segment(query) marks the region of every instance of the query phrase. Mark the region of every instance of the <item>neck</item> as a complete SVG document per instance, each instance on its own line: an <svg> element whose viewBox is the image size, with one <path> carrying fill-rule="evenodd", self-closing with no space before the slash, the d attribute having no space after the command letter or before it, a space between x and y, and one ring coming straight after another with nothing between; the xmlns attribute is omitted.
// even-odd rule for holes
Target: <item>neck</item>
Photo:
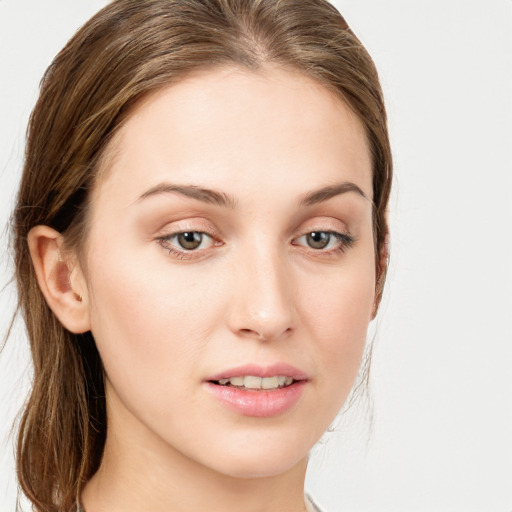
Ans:
<svg viewBox="0 0 512 512"><path fill-rule="evenodd" d="M184 455L156 435L151 433L126 410L121 413L117 410L108 412L108 432L102 461L97 472L85 486L82 496L83 508L88 512L133 512L143 510L158 512L204 511L215 512L265 512L278 510L282 512L301 512L306 510L303 493L307 459L302 460L286 472L276 475L241 478L220 473Z"/></svg>

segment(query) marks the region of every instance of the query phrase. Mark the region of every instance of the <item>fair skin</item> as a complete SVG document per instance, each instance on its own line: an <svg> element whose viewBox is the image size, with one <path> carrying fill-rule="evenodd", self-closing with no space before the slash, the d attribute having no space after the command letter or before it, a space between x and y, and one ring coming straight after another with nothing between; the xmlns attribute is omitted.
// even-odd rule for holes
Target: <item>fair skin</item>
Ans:
<svg viewBox="0 0 512 512"><path fill-rule="evenodd" d="M87 512L282 511L305 511L303 489L308 452L331 423L349 393L360 364L367 328L375 312L375 259L372 229L372 188L371 159L362 123L337 97L311 79L291 71L268 67L256 73L229 67L198 73L143 100L122 128L91 197L91 220L85 254L79 259L61 255L62 237L47 226L33 228L28 239L41 288L59 320L72 332L92 331L105 368L108 417L108 434L101 466L86 486L81 499ZM281 389L244 391L243 397L268 396L255 407L233 408L211 390L221 388L219 376L250 364L247 375L269 372L284 376L296 369L293 400L283 394L285 407L275 406Z"/></svg>

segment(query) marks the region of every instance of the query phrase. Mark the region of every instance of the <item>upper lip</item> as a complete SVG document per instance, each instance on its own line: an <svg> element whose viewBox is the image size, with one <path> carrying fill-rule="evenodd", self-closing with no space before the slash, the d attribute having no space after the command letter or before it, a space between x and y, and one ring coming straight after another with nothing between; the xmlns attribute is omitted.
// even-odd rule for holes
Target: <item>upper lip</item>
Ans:
<svg viewBox="0 0 512 512"><path fill-rule="evenodd" d="M295 380L307 380L308 378L307 374L293 366L286 363L277 363L267 366L262 366L254 364L250 364L236 367L224 370L216 374L210 376L205 379L207 381L217 381L223 379L228 379L232 377L245 376L269 377L280 376L292 377Z"/></svg>

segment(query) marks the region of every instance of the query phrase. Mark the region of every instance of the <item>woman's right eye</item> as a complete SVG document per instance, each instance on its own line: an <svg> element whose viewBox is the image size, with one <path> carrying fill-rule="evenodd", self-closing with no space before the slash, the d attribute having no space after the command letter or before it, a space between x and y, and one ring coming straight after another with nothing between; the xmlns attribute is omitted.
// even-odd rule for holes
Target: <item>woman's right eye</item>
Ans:
<svg viewBox="0 0 512 512"><path fill-rule="evenodd" d="M203 244L203 240L209 236L204 233L195 231L191 231L187 232L184 232L174 235L175 238L180 247L186 250L194 250L200 248L201 244Z"/></svg>
<svg viewBox="0 0 512 512"><path fill-rule="evenodd" d="M189 253L207 249L215 245L215 241L211 236L204 232L196 231L182 231L158 238L158 242L170 253L182 258L186 258Z"/></svg>

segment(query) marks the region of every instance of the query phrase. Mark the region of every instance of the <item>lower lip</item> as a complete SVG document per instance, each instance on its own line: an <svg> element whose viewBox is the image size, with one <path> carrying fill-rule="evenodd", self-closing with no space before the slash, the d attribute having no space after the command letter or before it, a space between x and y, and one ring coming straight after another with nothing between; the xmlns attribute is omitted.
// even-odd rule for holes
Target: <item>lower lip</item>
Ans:
<svg viewBox="0 0 512 512"><path fill-rule="evenodd" d="M301 396L307 381L298 381L289 386L272 390L243 390L235 387L218 385L210 382L206 382L207 389L211 392L227 407L245 416L260 417L270 417L277 416L284 413L297 403Z"/></svg>

